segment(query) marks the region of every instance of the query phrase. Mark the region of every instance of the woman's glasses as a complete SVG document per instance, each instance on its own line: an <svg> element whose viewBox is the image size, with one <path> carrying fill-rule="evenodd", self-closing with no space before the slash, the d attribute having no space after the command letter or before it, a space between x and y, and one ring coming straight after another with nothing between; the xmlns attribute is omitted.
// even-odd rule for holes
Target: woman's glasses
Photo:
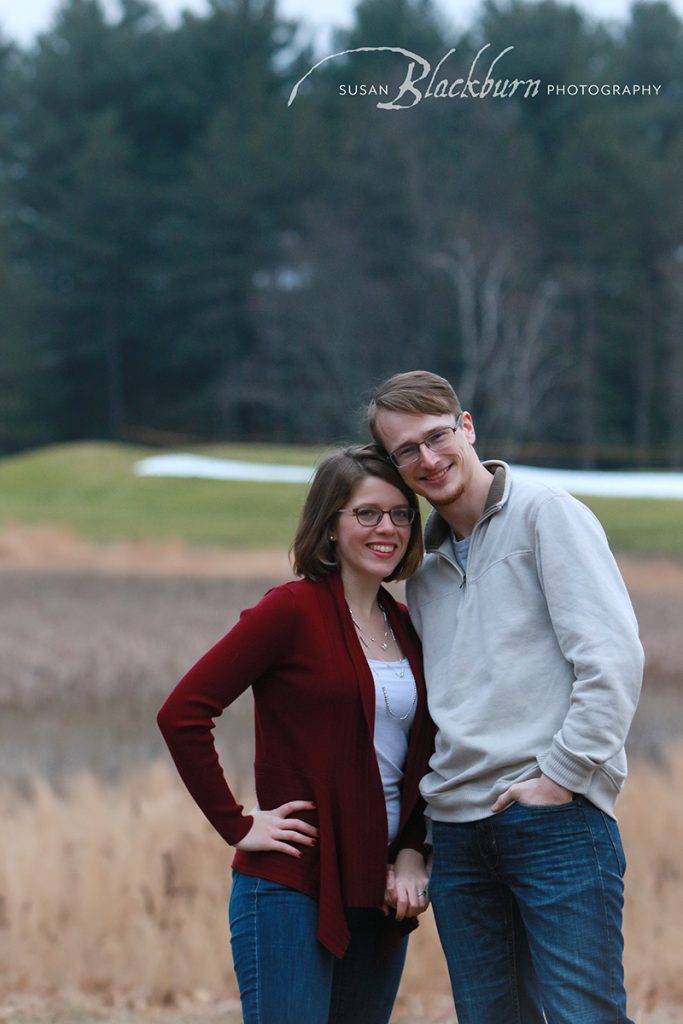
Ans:
<svg viewBox="0 0 683 1024"><path fill-rule="evenodd" d="M363 506L358 508L336 510L355 516L360 525L368 528L378 526L385 515L389 515L392 523L398 527L410 526L415 519L415 509L401 506L386 510L370 506Z"/></svg>

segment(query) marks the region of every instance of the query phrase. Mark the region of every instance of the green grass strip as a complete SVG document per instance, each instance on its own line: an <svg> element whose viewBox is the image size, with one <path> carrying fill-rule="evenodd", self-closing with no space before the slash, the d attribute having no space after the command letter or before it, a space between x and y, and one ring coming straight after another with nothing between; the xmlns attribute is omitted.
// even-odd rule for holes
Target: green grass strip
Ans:
<svg viewBox="0 0 683 1024"><path fill-rule="evenodd" d="M135 461L158 452L139 447L100 442L52 446L0 460L0 523L53 524L68 526L80 536L99 542L127 539L153 540L179 538L192 547L213 546L239 549L290 545L306 491L306 485L176 478L136 477L133 472ZM672 556L683 560L683 501L600 498L583 498L601 520L614 550L638 554ZM227 444L183 449L197 454L283 464L315 465L324 448L267 445Z"/></svg>

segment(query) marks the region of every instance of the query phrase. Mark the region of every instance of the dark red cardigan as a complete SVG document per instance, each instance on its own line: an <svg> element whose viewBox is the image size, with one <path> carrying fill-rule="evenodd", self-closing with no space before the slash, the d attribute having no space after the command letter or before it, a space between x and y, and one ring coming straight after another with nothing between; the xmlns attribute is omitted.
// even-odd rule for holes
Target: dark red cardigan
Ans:
<svg viewBox="0 0 683 1024"><path fill-rule="evenodd" d="M298 815L318 825L320 835L317 847L302 846L303 856L299 859L277 852L250 853L237 850L232 866L238 871L284 884L319 900L318 940L337 957L342 956L350 938L344 915L344 906L377 907L382 906L387 862L403 846L422 850L424 829L418 783L426 771L434 737L427 709L419 643L404 609L383 589L381 599L391 625L415 676L418 696L405 769L398 836L387 852L387 817L382 784L373 742L375 703L374 682L346 604L339 574L318 581L300 580L271 589L257 605L243 613L234 628L195 664L172 692L159 713L158 722L183 781L205 815L228 844L237 844L253 824L228 788L213 742L214 719L251 685L255 704L255 786L260 808L272 808L293 799L313 800L317 810Z"/></svg>

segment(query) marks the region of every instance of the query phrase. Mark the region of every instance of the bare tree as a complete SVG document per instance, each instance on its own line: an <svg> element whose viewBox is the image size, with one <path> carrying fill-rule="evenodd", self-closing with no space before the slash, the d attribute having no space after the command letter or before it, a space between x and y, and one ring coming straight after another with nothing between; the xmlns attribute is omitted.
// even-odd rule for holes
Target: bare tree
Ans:
<svg viewBox="0 0 683 1024"><path fill-rule="evenodd" d="M497 239L493 245L475 244L470 238L458 237L447 250L431 255L431 266L445 273L453 284L457 301L458 335L461 364L457 387L469 404L478 411L483 433L503 439L508 457L515 457L521 443L533 435L542 436L544 424L549 417L549 397L566 377L568 367L563 322L557 311L563 290L553 278L533 276L521 247L506 239Z"/></svg>
<svg viewBox="0 0 683 1024"><path fill-rule="evenodd" d="M665 270L669 293L667 343L668 354L667 399L669 426L669 462L672 467L680 468L683 464L683 245L674 252L670 265Z"/></svg>

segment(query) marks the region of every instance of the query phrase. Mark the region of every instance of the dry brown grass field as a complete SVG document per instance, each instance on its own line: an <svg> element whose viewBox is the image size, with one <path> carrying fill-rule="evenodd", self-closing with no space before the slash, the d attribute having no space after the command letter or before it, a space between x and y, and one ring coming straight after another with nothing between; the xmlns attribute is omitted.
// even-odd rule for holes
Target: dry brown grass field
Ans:
<svg viewBox="0 0 683 1024"><path fill-rule="evenodd" d="M268 585L263 573L271 563L274 583L287 572L282 554L227 562L203 554L200 562L179 549L173 554L135 550L101 559L22 560L16 544L0 544L0 821L0 1020L17 1024L83 1024L87 1022L189 1024L218 1020L230 1024L240 1020L230 965L226 917L230 852L201 816L176 778L155 727L154 714L169 689L198 655L233 624L241 608L257 600ZM632 774L618 808L629 865L626 916L626 966L633 1010L641 1024L683 1022L683 867L683 820L671 796L683 789L683 566L661 562L622 562L637 607L648 657L645 693L630 739ZM437 940L429 914L414 937L394 1019L399 1024L434 1024L455 1021ZM245 803L250 799L250 704L247 696L226 714L216 728L224 767Z"/></svg>

